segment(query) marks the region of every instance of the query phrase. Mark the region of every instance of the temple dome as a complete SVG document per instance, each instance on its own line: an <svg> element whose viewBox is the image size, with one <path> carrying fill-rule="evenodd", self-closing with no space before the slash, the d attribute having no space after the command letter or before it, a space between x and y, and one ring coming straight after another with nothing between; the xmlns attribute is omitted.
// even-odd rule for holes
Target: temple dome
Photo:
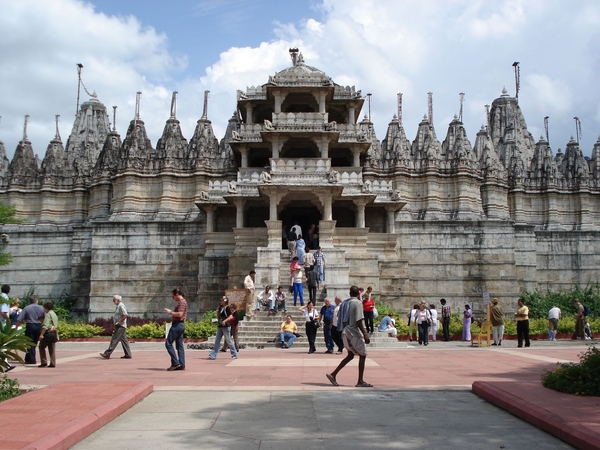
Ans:
<svg viewBox="0 0 600 450"><path fill-rule="evenodd" d="M331 78L321 70L305 64L301 53L299 54L296 63L291 67L285 69L277 73L273 76L269 78L269 84L280 86L333 86L334 84Z"/></svg>

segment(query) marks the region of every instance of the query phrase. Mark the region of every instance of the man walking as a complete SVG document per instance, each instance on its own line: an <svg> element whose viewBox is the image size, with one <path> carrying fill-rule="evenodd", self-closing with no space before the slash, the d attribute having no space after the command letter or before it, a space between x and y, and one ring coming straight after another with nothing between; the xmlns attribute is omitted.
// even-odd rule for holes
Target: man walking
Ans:
<svg viewBox="0 0 600 450"><path fill-rule="evenodd" d="M0 324L3 329L6 323L6 322L10 320L9 315L9 304L10 300L7 293L10 293L10 286L5 284L1 286L0 301ZM2 370L0 367L0 371L7 372L15 368L6 360L5 365L6 369Z"/></svg>
<svg viewBox="0 0 600 450"><path fill-rule="evenodd" d="M362 303L359 299L359 288L354 285L350 288L350 297L341 304L338 319L338 327L341 331L344 344L349 354L343 359L335 370L330 374L326 374L329 381L335 386L339 386L336 380L337 375L348 363L354 359L355 355L359 355L358 374L358 381L355 387L374 387L365 381L363 377L367 353L366 344L370 343L370 339L365 328L363 323L364 319Z"/></svg>
<svg viewBox="0 0 600 450"><path fill-rule="evenodd" d="M442 305L442 316L443 336L443 340L446 342L450 341L450 335L449 331L451 312L451 308L449 304L448 306L446 300L447 299L443 298L439 301Z"/></svg>
<svg viewBox="0 0 600 450"><path fill-rule="evenodd" d="M26 323L25 335L33 341L34 345L29 348L25 356L25 364L36 364L36 349L40 334L41 334L42 323L45 316L44 309L39 305L37 296L33 295L30 298L30 304L22 310L18 318L16 328L18 329L22 323Z"/></svg>
<svg viewBox="0 0 600 450"><path fill-rule="evenodd" d="M113 314L113 318L114 328L112 337L108 349L99 355L105 359L109 359L119 342L122 344L124 355L120 359L130 359L132 358L126 331L127 333L127 321L128 315L125 306L122 302L122 297L119 295L114 295L112 300L116 308Z"/></svg>
<svg viewBox="0 0 600 450"><path fill-rule="evenodd" d="M323 254L320 246L318 245L317 250L314 254L315 265L315 269L317 273L319 282L323 284L325 280L324 277L324 268L326 263L326 259L324 254Z"/></svg>
<svg viewBox="0 0 600 450"><path fill-rule="evenodd" d="M553 306L550 310L548 316L549 326L548 341L556 341L556 335L558 328L558 321L562 318L561 311L557 306Z"/></svg>

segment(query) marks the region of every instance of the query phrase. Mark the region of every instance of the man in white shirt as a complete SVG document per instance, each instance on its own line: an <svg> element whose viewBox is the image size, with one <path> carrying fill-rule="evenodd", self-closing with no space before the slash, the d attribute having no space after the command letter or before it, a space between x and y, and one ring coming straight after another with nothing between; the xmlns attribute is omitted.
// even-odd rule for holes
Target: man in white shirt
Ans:
<svg viewBox="0 0 600 450"><path fill-rule="evenodd" d="M556 340L556 335L558 328L558 321L562 318L561 311L558 307L554 306L550 310L548 315L549 325L549 336L547 340L552 341Z"/></svg>
<svg viewBox="0 0 600 450"><path fill-rule="evenodd" d="M256 307L256 311L260 311L262 306L269 306L269 314L274 313L277 307L274 293L268 284L263 291L257 296Z"/></svg>
<svg viewBox="0 0 600 450"><path fill-rule="evenodd" d="M294 222L294 224L291 228L291 232L296 234L298 237L302 237L302 230L300 226L299 226L297 222Z"/></svg>
<svg viewBox="0 0 600 450"><path fill-rule="evenodd" d="M245 278L244 283L244 287L246 291L246 295L245 299L246 305L246 316L252 317L252 309L254 302L254 293L255 291L254 280L256 272L252 269Z"/></svg>

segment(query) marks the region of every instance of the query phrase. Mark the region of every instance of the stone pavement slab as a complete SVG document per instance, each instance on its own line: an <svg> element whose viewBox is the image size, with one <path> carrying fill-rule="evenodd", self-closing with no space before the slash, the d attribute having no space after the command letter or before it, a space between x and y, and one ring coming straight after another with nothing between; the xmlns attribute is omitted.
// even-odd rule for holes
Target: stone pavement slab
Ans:
<svg viewBox="0 0 600 450"><path fill-rule="evenodd" d="M162 391L154 393L117 419L75 446L73 450L99 450L108 448L147 449L190 449L207 450L222 449L299 450L314 449L331 450L436 449L509 449L540 448L553 450L568 449L572 447L488 403L469 392L411 392L366 390L309 392L305 391L279 392L226 391L184 392Z"/></svg>

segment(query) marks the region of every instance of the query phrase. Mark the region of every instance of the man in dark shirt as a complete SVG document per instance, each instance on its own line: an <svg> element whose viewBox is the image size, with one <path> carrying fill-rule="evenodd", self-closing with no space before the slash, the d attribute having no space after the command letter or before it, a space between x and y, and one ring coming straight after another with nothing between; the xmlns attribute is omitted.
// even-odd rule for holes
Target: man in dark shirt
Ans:
<svg viewBox="0 0 600 450"><path fill-rule="evenodd" d="M306 273L307 283L309 294L309 300L316 306L316 294L318 279L318 275L314 268L312 264L309 269Z"/></svg>
<svg viewBox="0 0 600 450"><path fill-rule="evenodd" d="M331 303L330 298L325 298L324 305L320 311L319 320L323 321L323 330L324 338L327 350L326 353L333 353L334 343L332 336L331 325L335 308Z"/></svg>
<svg viewBox="0 0 600 450"><path fill-rule="evenodd" d="M33 341L34 345L29 348L25 356L25 364L36 364L36 349L40 334L41 334L42 323L45 316L45 312L42 306L38 305L38 298L33 295L30 298L30 304L22 310L17 320L16 328L18 329L21 324L25 322L25 335Z"/></svg>
<svg viewBox="0 0 600 450"><path fill-rule="evenodd" d="M172 324L165 343L166 348L171 358L171 366L167 369L168 371L185 370L185 356L184 351L183 336L185 329L185 322L187 317L188 305L183 292L177 288L172 291L172 298L177 304L173 310L165 308L165 312L171 315L172 319ZM176 343L177 355L173 346L174 341Z"/></svg>

